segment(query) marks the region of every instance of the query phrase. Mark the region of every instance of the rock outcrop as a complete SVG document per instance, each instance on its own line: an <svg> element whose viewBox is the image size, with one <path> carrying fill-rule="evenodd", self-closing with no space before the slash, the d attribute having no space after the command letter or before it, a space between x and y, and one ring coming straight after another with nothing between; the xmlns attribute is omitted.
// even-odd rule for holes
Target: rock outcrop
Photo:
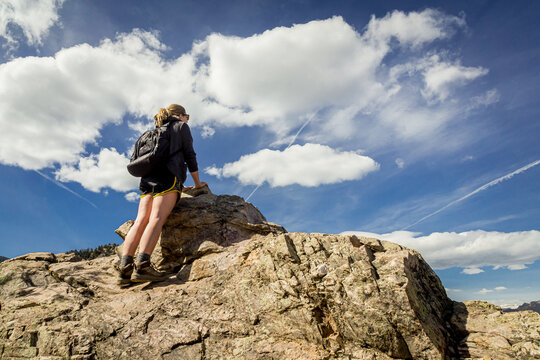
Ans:
<svg viewBox="0 0 540 360"><path fill-rule="evenodd" d="M207 194L184 198L168 222L154 260L172 273L168 281L152 284L136 284L124 290L116 287L114 267L118 260L116 255L84 261L72 254L34 253L0 263L0 358L71 359L449 359L460 358L523 359L540 358L539 315L533 312L505 313L485 302L454 303L447 296L438 278L417 252L389 242L368 238L322 234L286 233L282 227L267 222L257 209L240 198ZM117 231L121 236L128 230L129 222Z"/></svg>
<svg viewBox="0 0 540 360"><path fill-rule="evenodd" d="M258 234L262 235L286 233L285 229L281 226L268 222L256 207L237 196L222 195L218 196L211 193L209 189L206 187L202 189L191 189L182 194L181 200L176 207L176 211L171 212L155 250L152 255L152 261L160 270L169 271L176 271L183 265L206 254L222 251L225 247ZM127 221L115 231L123 239L133 224L133 221Z"/></svg>
<svg viewBox="0 0 540 360"><path fill-rule="evenodd" d="M462 357L468 357L480 359L540 359L540 314L530 311L523 311L508 313L503 312L501 308L483 301L469 301L464 303L455 302L451 322L458 334L458 345Z"/></svg>

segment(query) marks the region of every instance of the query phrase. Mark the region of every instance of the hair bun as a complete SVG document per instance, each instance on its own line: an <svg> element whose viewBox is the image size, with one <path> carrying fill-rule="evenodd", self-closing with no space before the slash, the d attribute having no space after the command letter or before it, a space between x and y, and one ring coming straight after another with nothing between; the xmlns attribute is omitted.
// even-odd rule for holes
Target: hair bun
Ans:
<svg viewBox="0 0 540 360"><path fill-rule="evenodd" d="M161 126L166 119L170 116L170 114L168 110L164 108L160 108L158 112L154 117L154 122L155 126Z"/></svg>

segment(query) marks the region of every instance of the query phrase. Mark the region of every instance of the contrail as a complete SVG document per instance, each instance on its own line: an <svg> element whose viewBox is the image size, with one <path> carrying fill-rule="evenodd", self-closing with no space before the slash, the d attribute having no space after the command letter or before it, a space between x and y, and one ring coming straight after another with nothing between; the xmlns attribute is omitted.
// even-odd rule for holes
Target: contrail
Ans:
<svg viewBox="0 0 540 360"><path fill-rule="evenodd" d="M406 230L415 225L441 212L451 206L464 200L501 182L507 180L511 178L515 175L519 174L539 164L540 164L540 160L537 160L512 172L508 174L498 178L480 187L468 194L450 203L438 210L422 218L416 222L404 228L403 230Z"/></svg>
<svg viewBox="0 0 540 360"><path fill-rule="evenodd" d="M33 170L37 173L46 179L63 189L69 192L83 200L87 202L95 208L99 208L93 203L89 200L72 190L67 187L61 183L51 178L38 170Z"/></svg>
<svg viewBox="0 0 540 360"><path fill-rule="evenodd" d="M300 128L294 136L284 151L291 147L301 132L308 124L314 118L315 114L314 112L308 119ZM255 189L254 189L246 199L246 201L250 201L249 200L254 193L259 189L262 184L261 182Z"/></svg>
<svg viewBox="0 0 540 360"><path fill-rule="evenodd" d="M296 139L299 135L301 132L314 117L315 115L315 113L313 113L308 119L301 127L297 132L293 138L290 142L285 150L286 150L294 143Z"/></svg>

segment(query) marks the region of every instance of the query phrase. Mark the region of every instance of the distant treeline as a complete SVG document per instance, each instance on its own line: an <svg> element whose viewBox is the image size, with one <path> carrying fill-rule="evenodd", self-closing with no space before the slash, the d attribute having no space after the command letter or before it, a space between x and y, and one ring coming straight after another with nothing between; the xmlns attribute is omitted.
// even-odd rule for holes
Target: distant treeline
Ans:
<svg viewBox="0 0 540 360"><path fill-rule="evenodd" d="M66 253L74 254L79 256L85 260L89 260L94 259L99 257L108 256L116 254L116 250L117 244L111 243L112 244L101 245L94 249L89 248L87 249L75 250L71 250Z"/></svg>
<svg viewBox="0 0 540 360"><path fill-rule="evenodd" d="M8 259L9 259L9 258L2 256L0 256L0 263Z"/></svg>

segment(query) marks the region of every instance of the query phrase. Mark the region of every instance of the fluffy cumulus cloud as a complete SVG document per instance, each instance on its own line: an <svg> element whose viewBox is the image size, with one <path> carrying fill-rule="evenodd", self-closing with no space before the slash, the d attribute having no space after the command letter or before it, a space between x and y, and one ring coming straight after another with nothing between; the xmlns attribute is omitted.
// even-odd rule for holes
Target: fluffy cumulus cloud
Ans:
<svg viewBox="0 0 540 360"><path fill-rule="evenodd" d="M0 3L0 36L7 40L12 45L17 42L17 35L14 34L14 28L19 29L26 39L29 45L40 45L43 37L47 35L49 29L58 21L59 17L58 12L65 0L2 0Z"/></svg>
<svg viewBox="0 0 540 360"><path fill-rule="evenodd" d="M125 199L128 201L133 202L137 202L140 198L140 194L136 192L130 192L125 194Z"/></svg>
<svg viewBox="0 0 540 360"><path fill-rule="evenodd" d="M61 50L53 56L17 58L0 66L0 163L35 170L50 167L75 168L88 143L97 143L104 125L121 123L126 113L139 119L151 118L159 108L168 104L182 102L193 116L192 127L201 126L203 137L211 137L220 127L261 126L280 139L291 137L312 113L319 121L312 121L299 137L301 141L331 146L344 139L362 143L366 150L415 141L427 145L435 133L457 118L462 107L454 89L486 73L484 68L470 68L460 64L459 59L448 59L432 53L426 61L422 46L449 37L465 25L462 18L427 9L421 12L393 12L380 19L373 17L361 33L339 17L273 29L246 38L213 34L195 43L190 51L175 59L168 59L164 54L167 48L154 33L137 30L103 41L97 46L82 44ZM273 185L296 182L277 178L259 170L260 178L243 178L246 183L269 182ZM267 150L222 167L224 177L252 157L280 153ZM388 53L406 50L391 67L384 63ZM28 27L28 38L37 43L44 32ZM62 1L44 1L39 4L49 4L55 15ZM130 125L137 133L145 127L145 120ZM494 98L487 95L475 102L487 104ZM363 170L358 170L347 178L359 178ZM5 29L12 20L1 19ZM429 103L423 96L438 99ZM58 18L46 15L53 23Z"/></svg>
<svg viewBox="0 0 540 360"><path fill-rule="evenodd" d="M463 275L464 274L471 275L479 274L484 272L485 271L479 268L466 268L462 270Z"/></svg>
<svg viewBox="0 0 540 360"><path fill-rule="evenodd" d="M105 188L110 188L114 190L123 192L136 189L138 185L138 178L133 177L127 173L126 169L129 159L123 155L118 153L115 148L109 149L102 149L99 154L81 158L76 166L62 166L56 173L56 179L64 182L69 181L74 181L79 183L86 189L94 192L98 192Z"/></svg>
<svg viewBox="0 0 540 360"><path fill-rule="evenodd" d="M476 274L483 271L480 267L490 266L496 269L503 267L513 270L524 269L528 265L540 259L540 231L535 230L509 233L499 232L490 232L479 230L457 233L451 232L435 233L425 236L421 236L417 233L406 231L400 231L384 234L377 234L361 232L346 232L342 234L354 234L373 237L394 242L419 251L429 264L436 269L443 269L453 267L462 267L465 274Z"/></svg>
<svg viewBox="0 0 540 360"><path fill-rule="evenodd" d="M396 10L380 19L373 16L367 27L365 36L372 41L376 42L381 46L389 46L388 41L395 37L401 44L416 47L424 43L433 41L437 39L446 38L453 34L455 26L460 27L466 26L463 18L452 16L447 16L433 9L427 9L421 12L412 12L407 14Z"/></svg>
<svg viewBox="0 0 540 360"><path fill-rule="evenodd" d="M284 186L295 184L311 187L320 185L360 179L370 172L377 170L380 166L372 159L353 152L339 152L327 146L316 144L306 144L302 146L294 145L283 151L265 149L256 153L242 156L238 161L226 164L221 168L211 167L204 171L209 174L227 177L235 177L244 185L253 184L260 185L266 181L273 187Z"/></svg>
<svg viewBox="0 0 540 360"><path fill-rule="evenodd" d="M476 293L482 294L493 293L491 292L498 291L502 291L507 290L507 288L503 286L498 286L500 287L496 287L492 289L483 288Z"/></svg>
<svg viewBox="0 0 540 360"><path fill-rule="evenodd" d="M163 86L168 82L156 67L160 60L159 52L163 47L153 34L136 31L128 35L120 35L116 41L105 41L97 48L85 44L61 50L53 57L35 57L19 58L0 65L0 96L3 100L0 105L0 163L17 166L27 169L40 169L58 163L69 163L76 162L88 143L92 143L99 137L101 128L108 123L120 123L123 115L128 110L135 114L148 114L152 97L146 91L150 88ZM175 65L182 68L182 60ZM139 101L140 96L149 101Z"/></svg>

